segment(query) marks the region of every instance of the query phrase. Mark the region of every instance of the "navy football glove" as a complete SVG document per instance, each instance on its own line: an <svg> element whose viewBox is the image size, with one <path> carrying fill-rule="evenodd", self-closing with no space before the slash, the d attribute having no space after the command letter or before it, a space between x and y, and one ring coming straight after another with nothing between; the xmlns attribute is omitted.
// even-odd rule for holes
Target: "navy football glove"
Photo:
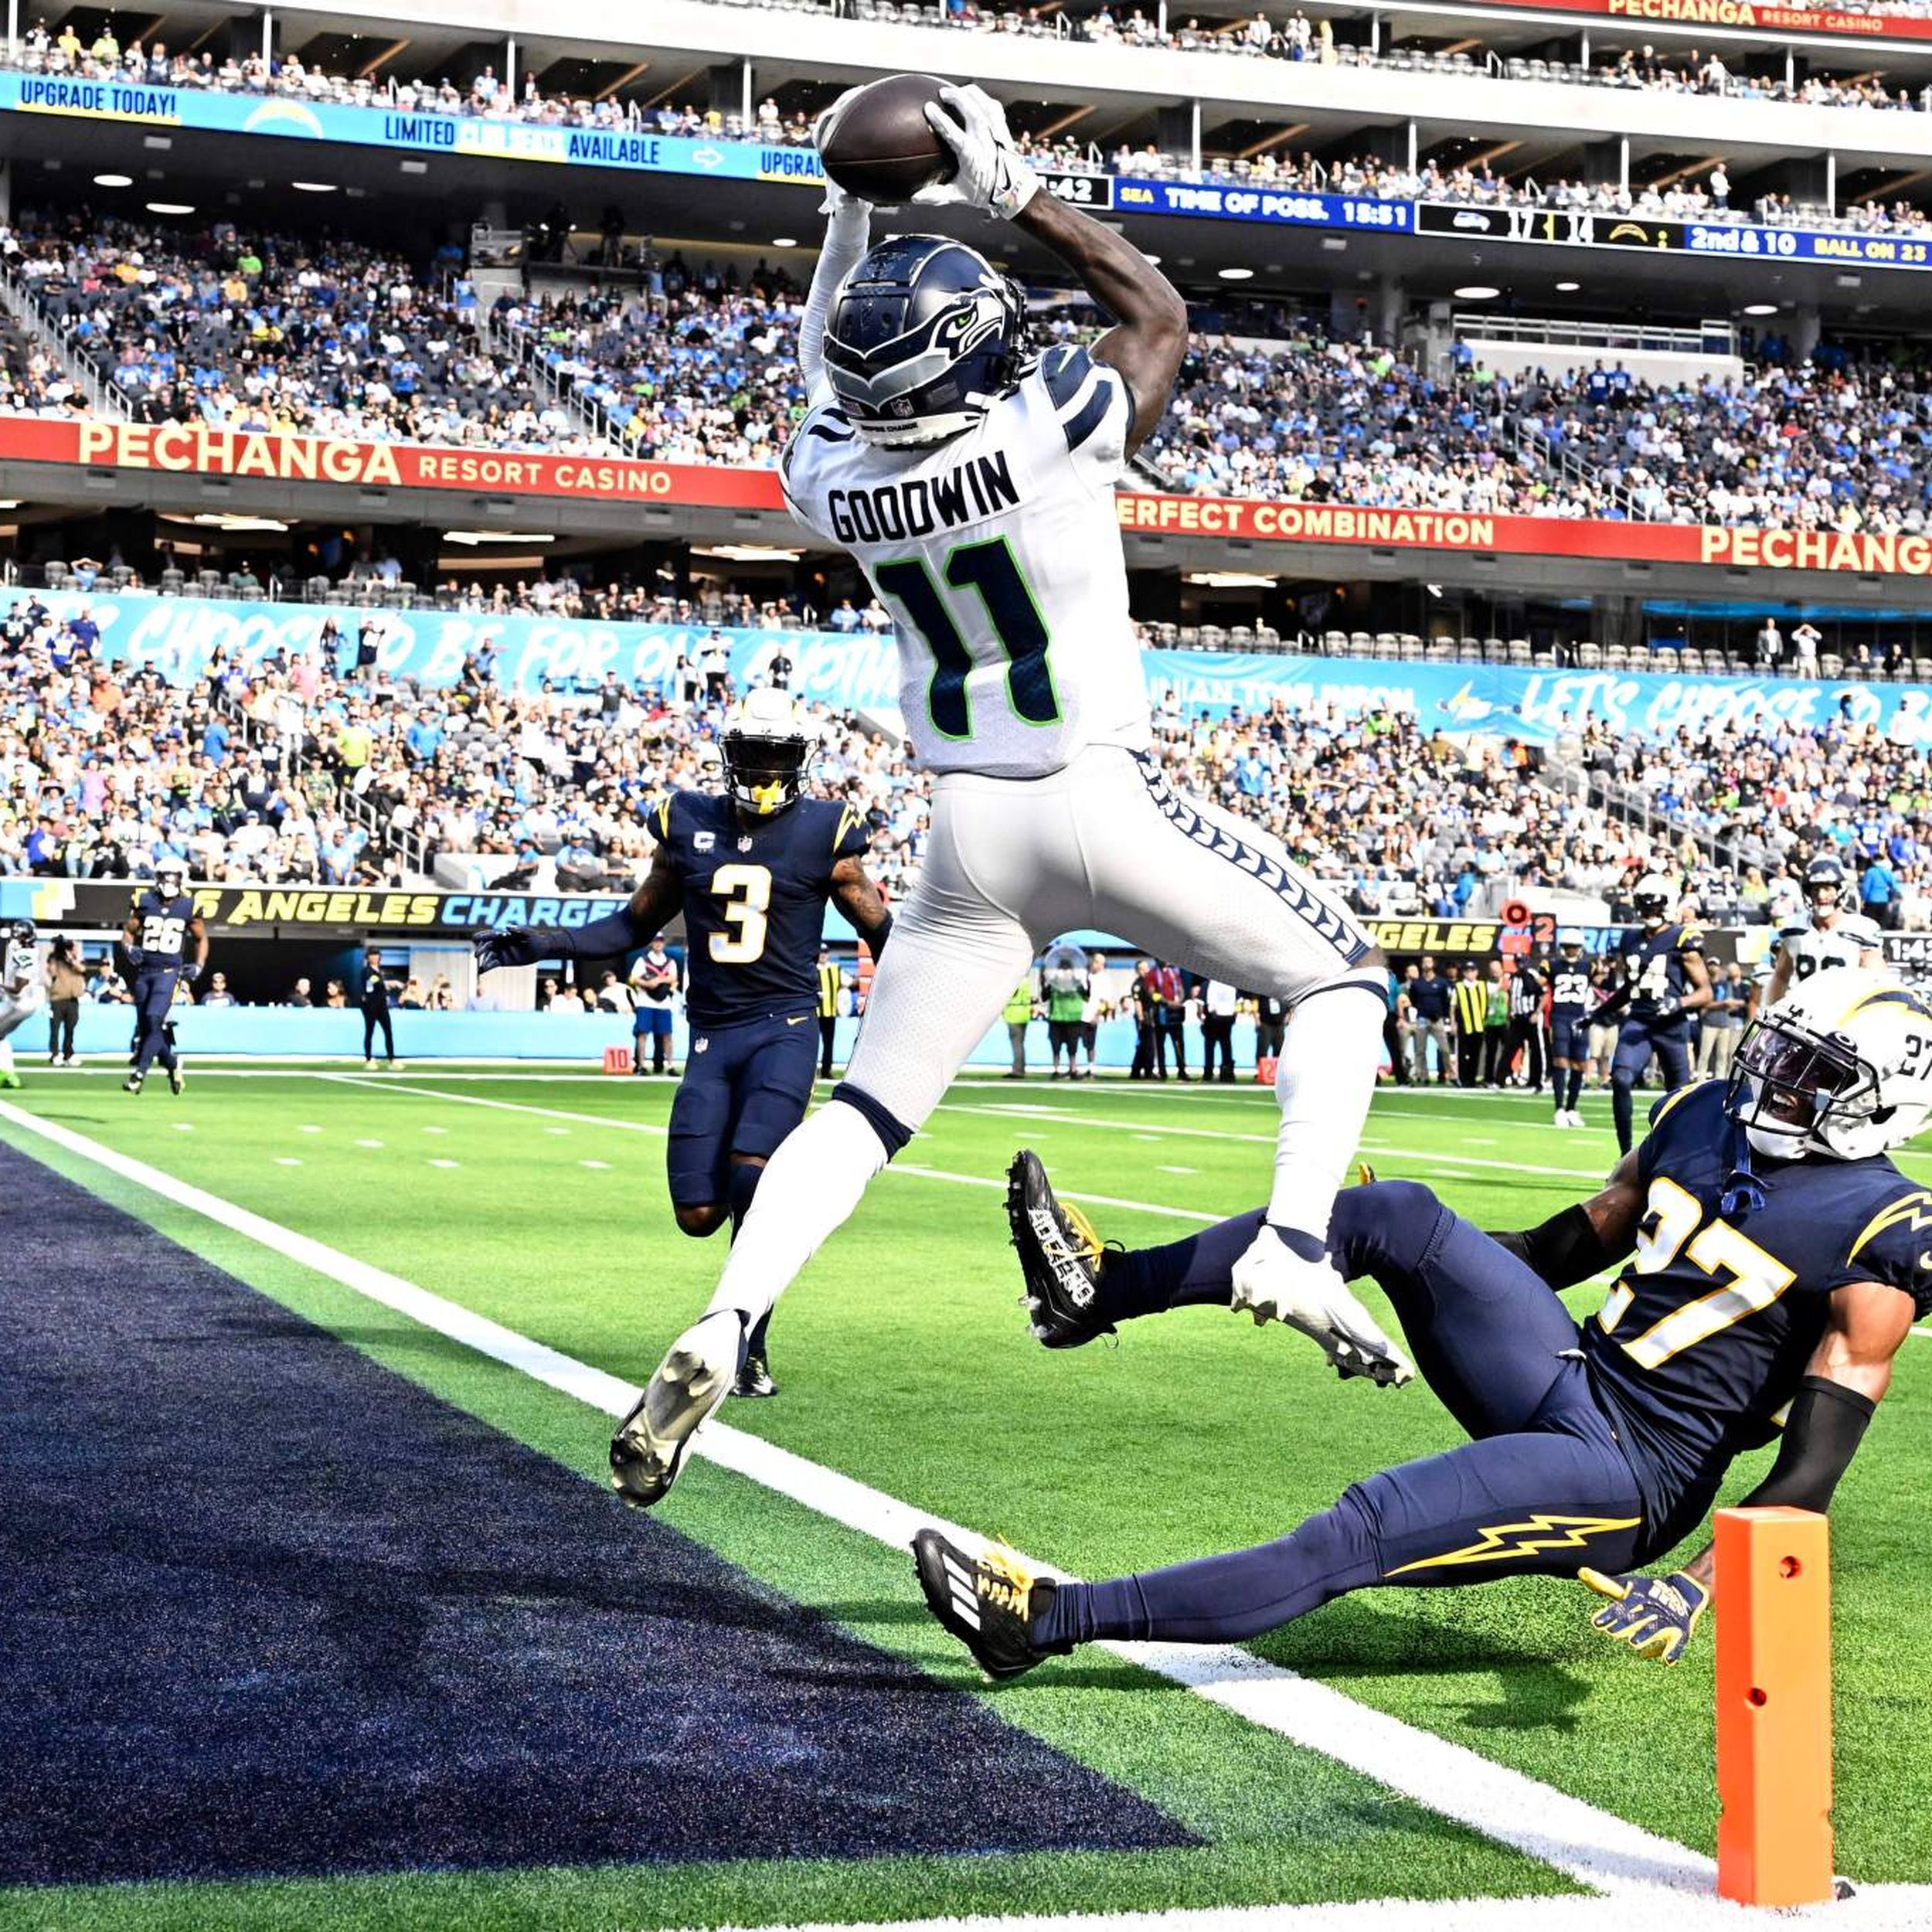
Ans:
<svg viewBox="0 0 1932 1932"><path fill-rule="evenodd" d="M1681 1015L1682 1001L1676 997L1666 995L1656 1000L1653 1010L1654 1020L1662 1022L1672 1020Z"/></svg>
<svg viewBox="0 0 1932 1932"><path fill-rule="evenodd" d="M1709 1601L1708 1591L1682 1570L1658 1580L1633 1574L1608 1576L1586 1567L1577 1573L1588 1588L1613 1600L1594 1614L1591 1623L1614 1642L1626 1644L1638 1655L1672 1665L1679 1660Z"/></svg>
<svg viewBox="0 0 1932 1932"><path fill-rule="evenodd" d="M474 934L472 942L479 975L502 968L520 967L535 964L546 944L554 947L556 934L542 935L534 928L518 926Z"/></svg>

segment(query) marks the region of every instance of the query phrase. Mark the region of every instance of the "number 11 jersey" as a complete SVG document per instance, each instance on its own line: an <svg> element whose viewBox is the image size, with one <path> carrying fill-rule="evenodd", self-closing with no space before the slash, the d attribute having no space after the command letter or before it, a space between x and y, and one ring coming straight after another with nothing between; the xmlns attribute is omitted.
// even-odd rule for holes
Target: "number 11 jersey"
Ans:
<svg viewBox="0 0 1932 1932"><path fill-rule="evenodd" d="M787 447L780 471L787 504L800 523L852 553L895 620L900 662L900 702L906 734L926 767L1024 779L1057 772L1094 743L1145 749L1149 740L1148 706L1112 487L1124 468L1134 403L1123 378L1079 347L1049 349L1013 391L994 400L979 423L944 442L911 448L880 448L864 443L835 403L820 404L801 422Z"/></svg>

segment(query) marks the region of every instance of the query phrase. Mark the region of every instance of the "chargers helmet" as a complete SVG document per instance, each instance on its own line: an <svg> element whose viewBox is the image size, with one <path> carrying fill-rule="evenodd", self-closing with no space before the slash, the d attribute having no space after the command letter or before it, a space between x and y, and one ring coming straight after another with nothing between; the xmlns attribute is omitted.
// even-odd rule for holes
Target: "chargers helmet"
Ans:
<svg viewBox="0 0 1932 1932"><path fill-rule="evenodd" d="M1662 926L1667 919L1672 893L1671 883L1662 875L1653 872L1641 876L1632 891L1632 904L1638 920L1646 925Z"/></svg>
<svg viewBox="0 0 1932 1932"><path fill-rule="evenodd" d="M1821 855L1809 861L1802 876L1801 890L1815 922L1838 910L1843 903L1846 876L1843 863L1835 855Z"/></svg>
<svg viewBox="0 0 1932 1932"><path fill-rule="evenodd" d="M728 794L741 811L751 816L770 817L785 811L801 797L811 739L791 696L772 687L762 687L748 692L729 714L722 736L722 775Z"/></svg>
<svg viewBox="0 0 1932 1932"><path fill-rule="evenodd" d="M185 863L176 859L164 858L157 862L154 871L156 889L168 897L178 896L186 889L187 872Z"/></svg>
<svg viewBox="0 0 1932 1932"><path fill-rule="evenodd" d="M1574 964L1581 957L1585 943L1583 934L1573 928L1563 928L1560 930L1557 941L1559 952L1566 962Z"/></svg>
<svg viewBox="0 0 1932 1932"><path fill-rule="evenodd" d="M1932 1106L1932 1008L1919 993L1882 971L1847 967L1814 976L1757 1018L1740 1042L1723 1100L1726 1112L1743 1127L1752 1149L1767 1158L1791 1159L1810 1153L1848 1161L1876 1155L1911 1138L1924 1124Z"/></svg>
<svg viewBox="0 0 1932 1932"><path fill-rule="evenodd" d="M825 370L841 408L864 441L883 447L913 447L940 442L974 426L993 401L1015 386L1024 367L1025 302L1017 287L975 250L944 236L913 234L893 236L872 249L852 270L835 298L821 343Z"/></svg>

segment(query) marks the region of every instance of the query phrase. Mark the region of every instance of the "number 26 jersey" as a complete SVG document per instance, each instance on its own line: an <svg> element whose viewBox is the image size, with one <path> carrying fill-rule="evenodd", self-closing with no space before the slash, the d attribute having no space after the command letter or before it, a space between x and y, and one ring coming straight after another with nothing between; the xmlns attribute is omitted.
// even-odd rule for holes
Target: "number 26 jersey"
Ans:
<svg viewBox="0 0 1932 1932"><path fill-rule="evenodd" d="M795 429L780 471L788 506L804 527L849 550L895 620L900 664L900 705L907 735L927 768L1026 778L1060 770L1090 743L1143 748L1149 740L1148 707L1112 487L1124 468L1134 403L1124 379L1079 347L1051 348L1012 391L994 401L978 423L942 443L910 448L879 448L863 442L835 403L815 406Z"/></svg>

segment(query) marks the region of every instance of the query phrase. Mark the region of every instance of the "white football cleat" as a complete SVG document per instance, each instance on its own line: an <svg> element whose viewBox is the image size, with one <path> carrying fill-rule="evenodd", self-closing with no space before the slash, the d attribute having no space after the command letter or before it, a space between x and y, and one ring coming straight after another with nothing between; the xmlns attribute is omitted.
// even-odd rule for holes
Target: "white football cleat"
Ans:
<svg viewBox="0 0 1932 1932"><path fill-rule="evenodd" d="M1316 1340L1341 1377L1366 1376L1381 1386L1399 1386L1413 1378L1415 1370L1406 1355L1387 1338L1346 1285L1330 1260L1309 1260L1292 1251L1277 1229L1264 1224L1232 1270L1232 1308L1252 1315L1257 1325L1276 1320Z"/></svg>
<svg viewBox="0 0 1932 1932"><path fill-rule="evenodd" d="M1553 1116L1553 1125L1558 1130L1568 1130L1573 1124L1570 1116L1566 1111L1557 1111Z"/></svg>
<svg viewBox="0 0 1932 1932"><path fill-rule="evenodd" d="M717 1410L736 1383L744 1359L747 1323L741 1311L725 1308L706 1315L673 1344L638 1403L614 1435L610 1451L612 1486L628 1504L648 1508L667 1494L679 1473L685 1452L700 1427Z"/></svg>

